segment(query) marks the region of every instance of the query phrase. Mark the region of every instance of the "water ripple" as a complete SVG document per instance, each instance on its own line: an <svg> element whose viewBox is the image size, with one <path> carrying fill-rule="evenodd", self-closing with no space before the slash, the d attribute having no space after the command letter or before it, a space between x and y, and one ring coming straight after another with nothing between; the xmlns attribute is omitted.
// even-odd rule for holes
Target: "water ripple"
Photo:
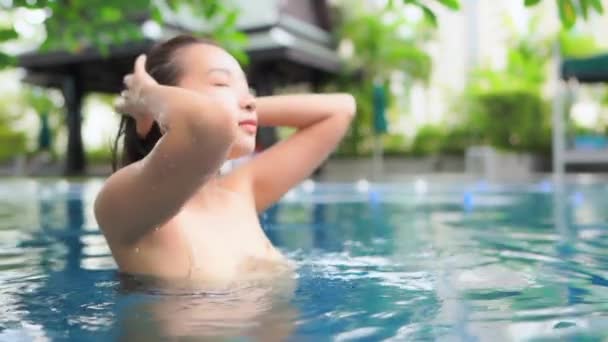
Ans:
<svg viewBox="0 0 608 342"><path fill-rule="evenodd" d="M297 265L297 283L248 288L216 293L160 287L140 280L135 286L118 274L109 249L92 218L92 202L101 185L99 181L84 182L16 180L0 182L0 306L0 340L146 340L219 337L230 340L245 337L258 340L337 341L365 340L392 341L415 340L599 340L608 338L608 196L608 184L568 184L559 204L551 182L505 185L480 182L468 183L432 182L395 185L371 184L358 188L348 184L317 184L313 190L295 189L288 198L261 218L267 235Z"/></svg>

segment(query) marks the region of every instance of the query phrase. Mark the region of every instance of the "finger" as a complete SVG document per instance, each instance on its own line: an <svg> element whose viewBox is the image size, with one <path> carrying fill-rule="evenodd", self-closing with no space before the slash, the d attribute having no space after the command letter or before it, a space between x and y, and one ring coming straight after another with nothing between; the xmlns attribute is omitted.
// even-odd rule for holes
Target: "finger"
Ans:
<svg viewBox="0 0 608 342"><path fill-rule="evenodd" d="M115 99L114 104L114 109L119 113L126 114L127 112L127 104L126 100L122 97L119 97Z"/></svg>
<svg viewBox="0 0 608 342"><path fill-rule="evenodd" d="M129 74L124 77L123 82L124 83L126 87L131 88L133 83L133 74Z"/></svg>
<svg viewBox="0 0 608 342"><path fill-rule="evenodd" d="M115 100L114 101L114 110L118 113L127 115L131 115L131 108L128 101L121 97L120 97Z"/></svg>
<svg viewBox="0 0 608 342"><path fill-rule="evenodd" d="M147 74L145 67L147 56L142 54L137 59L135 63L135 73L142 74Z"/></svg>

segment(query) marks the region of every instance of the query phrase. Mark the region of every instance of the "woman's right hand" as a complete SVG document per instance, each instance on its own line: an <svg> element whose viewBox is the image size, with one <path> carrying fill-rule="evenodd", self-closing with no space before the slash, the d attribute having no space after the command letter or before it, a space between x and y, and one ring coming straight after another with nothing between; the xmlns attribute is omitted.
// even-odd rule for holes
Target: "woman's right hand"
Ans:
<svg viewBox="0 0 608 342"><path fill-rule="evenodd" d="M115 109L120 113L133 117L137 124L137 133L142 139L146 136L155 120L153 111L154 107L146 96L146 90L159 84L145 71L146 55L140 55L136 60L133 73L125 76L124 81L126 88L120 95L115 104Z"/></svg>

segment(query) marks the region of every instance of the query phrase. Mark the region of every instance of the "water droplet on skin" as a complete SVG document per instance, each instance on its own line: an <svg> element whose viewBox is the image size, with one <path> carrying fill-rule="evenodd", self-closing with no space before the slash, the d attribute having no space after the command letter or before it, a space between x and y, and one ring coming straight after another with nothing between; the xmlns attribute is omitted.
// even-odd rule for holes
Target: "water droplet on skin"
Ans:
<svg viewBox="0 0 608 342"><path fill-rule="evenodd" d="M139 253L139 249L137 246L134 251L136 252L134 253Z"/></svg>
<svg viewBox="0 0 608 342"><path fill-rule="evenodd" d="M159 231L159 227L155 227L154 230L155 231Z"/></svg>

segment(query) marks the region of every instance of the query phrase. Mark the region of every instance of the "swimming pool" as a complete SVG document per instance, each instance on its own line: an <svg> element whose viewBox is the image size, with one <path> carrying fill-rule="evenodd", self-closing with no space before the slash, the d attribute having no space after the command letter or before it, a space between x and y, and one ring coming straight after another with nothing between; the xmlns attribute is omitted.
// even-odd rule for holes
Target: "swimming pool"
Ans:
<svg viewBox="0 0 608 342"><path fill-rule="evenodd" d="M608 339L608 182L570 182L562 188L547 180L524 184L491 184L483 182L427 181L422 179L400 184L317 184L308 182L286 195L282 202L261 217L269 238L298 265L297 286L292 297L273 301L251 289L233 293L170 293L156 287L143 287L118 276L113 260L92 216L91 204L101 185L101 180L78 182L19 180L0 181L0 341L59 340L89 341L118 339L150 341L164 337L218 335L241 341L247 339L305 341L500 340L546 340L567 338L594 340Z"/></svg>

